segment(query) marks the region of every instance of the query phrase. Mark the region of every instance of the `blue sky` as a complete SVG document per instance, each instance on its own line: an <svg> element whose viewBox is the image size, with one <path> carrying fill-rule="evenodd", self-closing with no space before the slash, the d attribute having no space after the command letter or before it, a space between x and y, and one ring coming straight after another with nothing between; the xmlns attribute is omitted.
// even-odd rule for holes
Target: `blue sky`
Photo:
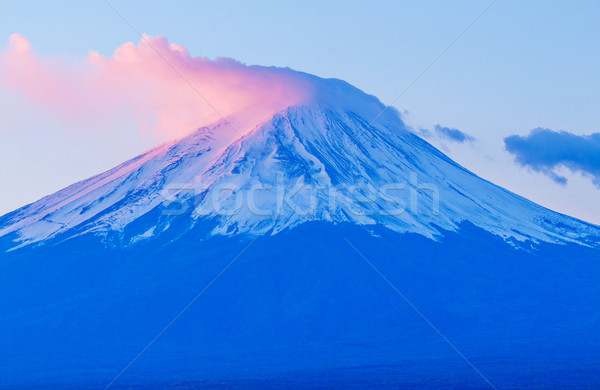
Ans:
<svg viewBox="0 0 600 390"><path fill-rule="evenodd" d="M395 104L413 128L430 130L429 140L460 163L481 176L555 210L600 224L599 190L586 173L556 165L553 174L569 179L565 185L544 172L513 161L515 157L505 150L504 138L514 135L527 136L532 129L543 128L583 135L599 132L600 50L600 2L518 1L498 0ZM155 1L111 1L138 30L151 35L160 35L186 47L192 55L232 57L248 64L285 66L321 76L341 78L390 104L490 2L486 1L371 2L367 3L310 1L298 2L204 2L180 1L173 4ZM6 108L0 115L0 180L8 185L0 197L0 213L6 212L69 184L109 168L151 146L156 141L125 133L117 144L104 138L97 128L79 137L64 129L71 125L0 85L0 103ZM86 2L67 1L43 2L24 1L0 4L0 38L6 41L13 32L23 34L41 55L78 59L94 49L107 56L125 42L139 42L139 36L103 0ZM435 126L458 130L476 139L472 142L452 142L435 133ZM126 121L114 125L114 131L137 125Z"/></svg>

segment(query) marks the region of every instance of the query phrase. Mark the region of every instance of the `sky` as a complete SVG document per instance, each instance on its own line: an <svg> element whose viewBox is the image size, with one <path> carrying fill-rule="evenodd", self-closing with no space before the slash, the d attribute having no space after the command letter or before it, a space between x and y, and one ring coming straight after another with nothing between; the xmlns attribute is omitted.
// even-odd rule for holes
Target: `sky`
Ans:
<svg viewBox="0 0 600 390"><path fill-rule="evenodd" d="M2 53L23 44L50 67L71 64L61 77L72 77L76 85L91 85L78 66L92 58L102 63L109 74L120 74L115 50L129 42L140 43L138 32L165 37L193 56L211 59L228 56L244 64L287 67L320 76L341 78L400 110L406 122L419 134L461 164L482 177L549 208L600 225L600 137L593 134L600 132L600 23L600 2L526 1L497 0L470 28L460 35L492 1L396 1L367 3L310 1L297 2L147 1L40 1L0 2L0 45ZM110 168L150 148L168 137L160 129L160 117L178 116L179 100L156 118L158 124L150 131L141 123L143 114L118 111L119 100L106 99L97 107L90 107L85 93L72 94L71 99L83 107L74 115L65 112L65 104L23 92L24 85L32 87L41 83L24 77L16 87L14 72L0 82L0 182L5 183L0 194L0 215L66 186ZM143 97L146 112L155 109L156 96L168 89L167 97L175 96L166 80ZM142 84L155 71L151 68L140 76Z"/></svg>

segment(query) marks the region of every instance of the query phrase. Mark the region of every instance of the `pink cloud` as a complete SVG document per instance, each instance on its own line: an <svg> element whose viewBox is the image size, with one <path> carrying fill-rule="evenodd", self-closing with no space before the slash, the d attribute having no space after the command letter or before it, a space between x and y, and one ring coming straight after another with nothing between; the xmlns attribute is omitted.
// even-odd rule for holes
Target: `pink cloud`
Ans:
<svg viewBox="0 0 600 390"><path fill-rule="evenodd" d="M192 57L183 46L168 42L166 38L145 36L138 44L126 43L116 49L111 57L105 57L94 51L84 58L72 61L42 57L35 52L26 38L14 33L10 38L8 47L0 52L0 82L9 88L20 92L36 103L71 121L90 121L107 123L124 115L131 115L139 121L141 129L160 138L180 137L196 128L240 111L251 112L257 117L267 117L292 105L301 104L314 92L308 79L296 72L286 69L247 66L234 60L220 58L213 61L202 57Z"/></svg>

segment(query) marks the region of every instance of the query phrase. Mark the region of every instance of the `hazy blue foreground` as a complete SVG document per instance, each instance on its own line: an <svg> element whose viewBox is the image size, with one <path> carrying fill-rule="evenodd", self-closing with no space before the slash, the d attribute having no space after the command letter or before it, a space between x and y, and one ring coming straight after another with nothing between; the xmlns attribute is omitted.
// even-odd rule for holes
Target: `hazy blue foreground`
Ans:
<svg viewBox="0 0 600 390"><path fill-rule="evenodd" d="M499 389L535 388L564 389L600 388L600 251L581 246L545 244L520 250L471 225L464 225L460 234L447 232L440 243L415 234L399 234L383 229L374 235L359 227L309 223L278 235L260 237L223 275L111 388L199 388L268 389L291 388L399 389L412 388L491 388L345 241L346 237ZM171 245L167 236L147 247L108 249L90 235L36 248L28 247L0 256L0 388L104 388L250 241L242 236L197 241L203 232L194 229Z"/></svg>

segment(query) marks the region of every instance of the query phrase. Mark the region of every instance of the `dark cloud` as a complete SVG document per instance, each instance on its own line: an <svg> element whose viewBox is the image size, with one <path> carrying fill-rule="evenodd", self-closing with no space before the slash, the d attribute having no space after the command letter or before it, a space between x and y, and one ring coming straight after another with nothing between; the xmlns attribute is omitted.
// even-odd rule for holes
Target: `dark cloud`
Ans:
<svg viewBox="0 0 600 390"><path fill-rule="evenodd" d="M548 129L538 128L533 130L526 136L515 135L505 138L505 146L507 151L514 155L517 163L547 175L560 184L566 184L567 179L557 174L556 169L563 166L574 172L578 172L591 177L595 185L600 188L600 133L580 136L564 131L555 131Z"/></svg>
<svg viewBox="0 0 600 390"><path fill-rule="evenodd" d="M471 142L475 140L475 138L457 129L453 128L444 127L439 125L434 125L434 129L437 135L442 138L455 142L462 143L467 142Z"/></svg>
<svg viewBox="0 0 600 390"><path fill-rule="evenodd" d="M426 138L430 138L432 135L431 131L427 129L423 128L418 128L417 133L418 134L422 137Z"/></svg>

